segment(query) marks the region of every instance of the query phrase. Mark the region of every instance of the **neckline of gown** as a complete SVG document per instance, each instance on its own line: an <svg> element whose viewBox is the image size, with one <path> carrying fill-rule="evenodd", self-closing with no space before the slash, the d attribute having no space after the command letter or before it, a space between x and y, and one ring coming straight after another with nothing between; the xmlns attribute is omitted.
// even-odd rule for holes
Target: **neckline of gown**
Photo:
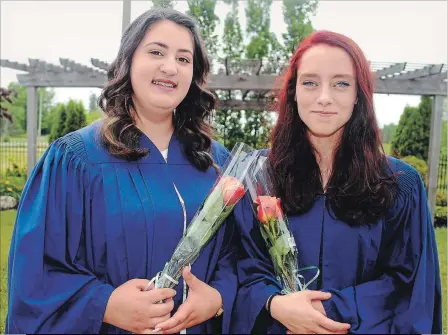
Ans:
<svg viewBox="0 0 448 335"><path fill-rule="evenodd" d="M142 132L141 132L139 144L139 149L149 149L149 154L141 159L139 162L142 163L162 164L189 165L190 163L186 158L182 151L181 145L174 131L171 136L167 150L168 150L169 154L166 162L161 152L149 138Z"/></svg>

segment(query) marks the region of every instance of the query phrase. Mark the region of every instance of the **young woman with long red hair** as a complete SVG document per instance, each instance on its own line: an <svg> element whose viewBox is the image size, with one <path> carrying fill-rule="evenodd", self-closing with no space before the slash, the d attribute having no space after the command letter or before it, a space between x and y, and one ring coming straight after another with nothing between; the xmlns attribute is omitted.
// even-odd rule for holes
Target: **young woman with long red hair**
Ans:
<svg viewBox="0 0 448 335"><path fill-rule="evenodd" d="M238 268L240 287L233 314L232 331L236 333L279 333L287 331L297 333L441 333L441 291L438 254L423 182L417 171L402 161L385 155L382 147L373 104L374 81L369 64L359 46L347 37L333 32L319 31L308 36L297 48L284 75L277 103L278 120L272 136L272 148L266 153L277 193L297 244L300 267L317 266L321 273L306 291L282 295L269 255L246 197L235 209L236 222L241 234L241 253ZM303 273L308 281L310 275Z"/></svg>

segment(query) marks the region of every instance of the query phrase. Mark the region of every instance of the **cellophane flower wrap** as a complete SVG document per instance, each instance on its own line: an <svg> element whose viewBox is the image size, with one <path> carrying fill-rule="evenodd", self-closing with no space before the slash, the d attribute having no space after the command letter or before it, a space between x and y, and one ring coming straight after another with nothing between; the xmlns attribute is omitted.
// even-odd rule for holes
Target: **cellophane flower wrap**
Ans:
<svg viewBox="0 0 448 335"><path fill-rule="evenodd" d="M220 171L218 178L208 195L194 216L177 246L171 258L166 264L163 270L156 275L155 282L155 288L173 288L177 283L185 266L192 264L198 257L203 249L209 242L231 212L238 201L245 195L246 191L243 182L252 164L258 155L257 151L243 143L237 143L233 149L229 157Z"/></svg>
<svg viewBox="0 0 448 335"><path fill-rule="evenodd" d="M259 155L251 168L251 170L244 182L245 185L252 201L252 208L258 221L261 233L269 252L277 279L281 285L284 294L305 290L319 275L319 269L314 266L299 268L298 261L298 250L293 236L288 227L288 222L287 217L283 212L280 198L275 196L274 187L270 173L267 157ZM305 279L301 273L310 270L315 270L316 274L308 283L304 283Z"/></svg>

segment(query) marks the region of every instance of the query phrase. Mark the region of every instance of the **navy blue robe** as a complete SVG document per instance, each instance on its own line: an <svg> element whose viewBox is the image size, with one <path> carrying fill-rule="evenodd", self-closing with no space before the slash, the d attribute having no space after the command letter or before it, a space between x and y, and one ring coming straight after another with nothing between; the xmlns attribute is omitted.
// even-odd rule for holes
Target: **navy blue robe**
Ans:
<svg viewBox="0 0 448 335"><path fill-rule="evenodd" d="M352 227L336 218L333 212L325 208L325 195L317 195L314 205L307 213L288 217L291 230L296 240L300 267L321 266L321 279L313 282L309 289L332 292L332 298L323 302L328 318L351 324L350 332L355 334L372 333L442 333L441 288L437 247L423 182L415 169L400 160L390 158L392 172L403 172L398 178L399 193L394 205L385 217L373 225ZM235 208L234 213L242 241L241 256L238 266L240 286L233 313L231 331L237 333L250 333L254 326L257 332L286 333L285 327L268 315L264 307L269 296L282 290L274 277L272 264L246 196ZM315 275L314 271L303 272L307 281Z"/></svg>
<svg viewBox="0 0 448 335"><path fill-rule="evenodd" d="M143 135L140 141L140 148L150 148L150 155L135 162L130 162L113 157L98 142L98 123L60 138L51 145L33 171L24 189L19 206L11 244L8 273L8 313L6 323L6 333L125 333L124 331L102 322L108 299L114 289L129 280L136 278L150 279L159 272L170 258L183 233L183 212L173 182L185 202L188 224L215 182L217 174L212 166L205 172L199 171L187 161L174 134L170 140L167 163L151 141ZM192 273L219 291L224 302L223 331L228 332L231 311L237 288L235 253L229 248L234 226L227 221L221 228L192 266ZM212 154L218 166L224 163L230 153L222 146L213 140ZM210 333L215 319L189 329L189 333ZM175 311L182 302L183 281L180 280L175 298Z"/></svg>

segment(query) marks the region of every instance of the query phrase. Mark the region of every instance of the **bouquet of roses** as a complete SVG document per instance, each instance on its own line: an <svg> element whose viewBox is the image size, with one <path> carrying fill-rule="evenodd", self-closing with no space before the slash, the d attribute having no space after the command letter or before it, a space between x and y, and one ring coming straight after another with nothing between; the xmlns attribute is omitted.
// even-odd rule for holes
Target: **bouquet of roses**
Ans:
<svg viewBox="0 0 448 335"><path fill-rule="evenodd" d="M259 153L243 143L238 143L233 149L229 157L223 167L211 191L194 216L192 220L178 244L170 260L166 264L163 270L154 278L155 282L155 288L172 288L177 284L184 267L194 262L198 257L200 253L219 229L224 221L231 212L236 204L244 195L246 191L243 181L252 165Z"/></svg>
<svg viewBox="0 0 448 335"><path fill-rule="evenodd" d="M252 200L252 207L255 215L259 222L261 234L268 248L270 257L272 261L275 273L283 289L284 294L305 290L319 276L319 269L314 266L299 269L298 264L298 252L294 237L288 228L288 221L286 215L282 212L281 200L275 196L274 188L270 176L267 158L260 155L251 168L251 172L244 181ZM308 283L304 282L304 277L300 273L303 271L315 269L317 273Z"/></svg>

